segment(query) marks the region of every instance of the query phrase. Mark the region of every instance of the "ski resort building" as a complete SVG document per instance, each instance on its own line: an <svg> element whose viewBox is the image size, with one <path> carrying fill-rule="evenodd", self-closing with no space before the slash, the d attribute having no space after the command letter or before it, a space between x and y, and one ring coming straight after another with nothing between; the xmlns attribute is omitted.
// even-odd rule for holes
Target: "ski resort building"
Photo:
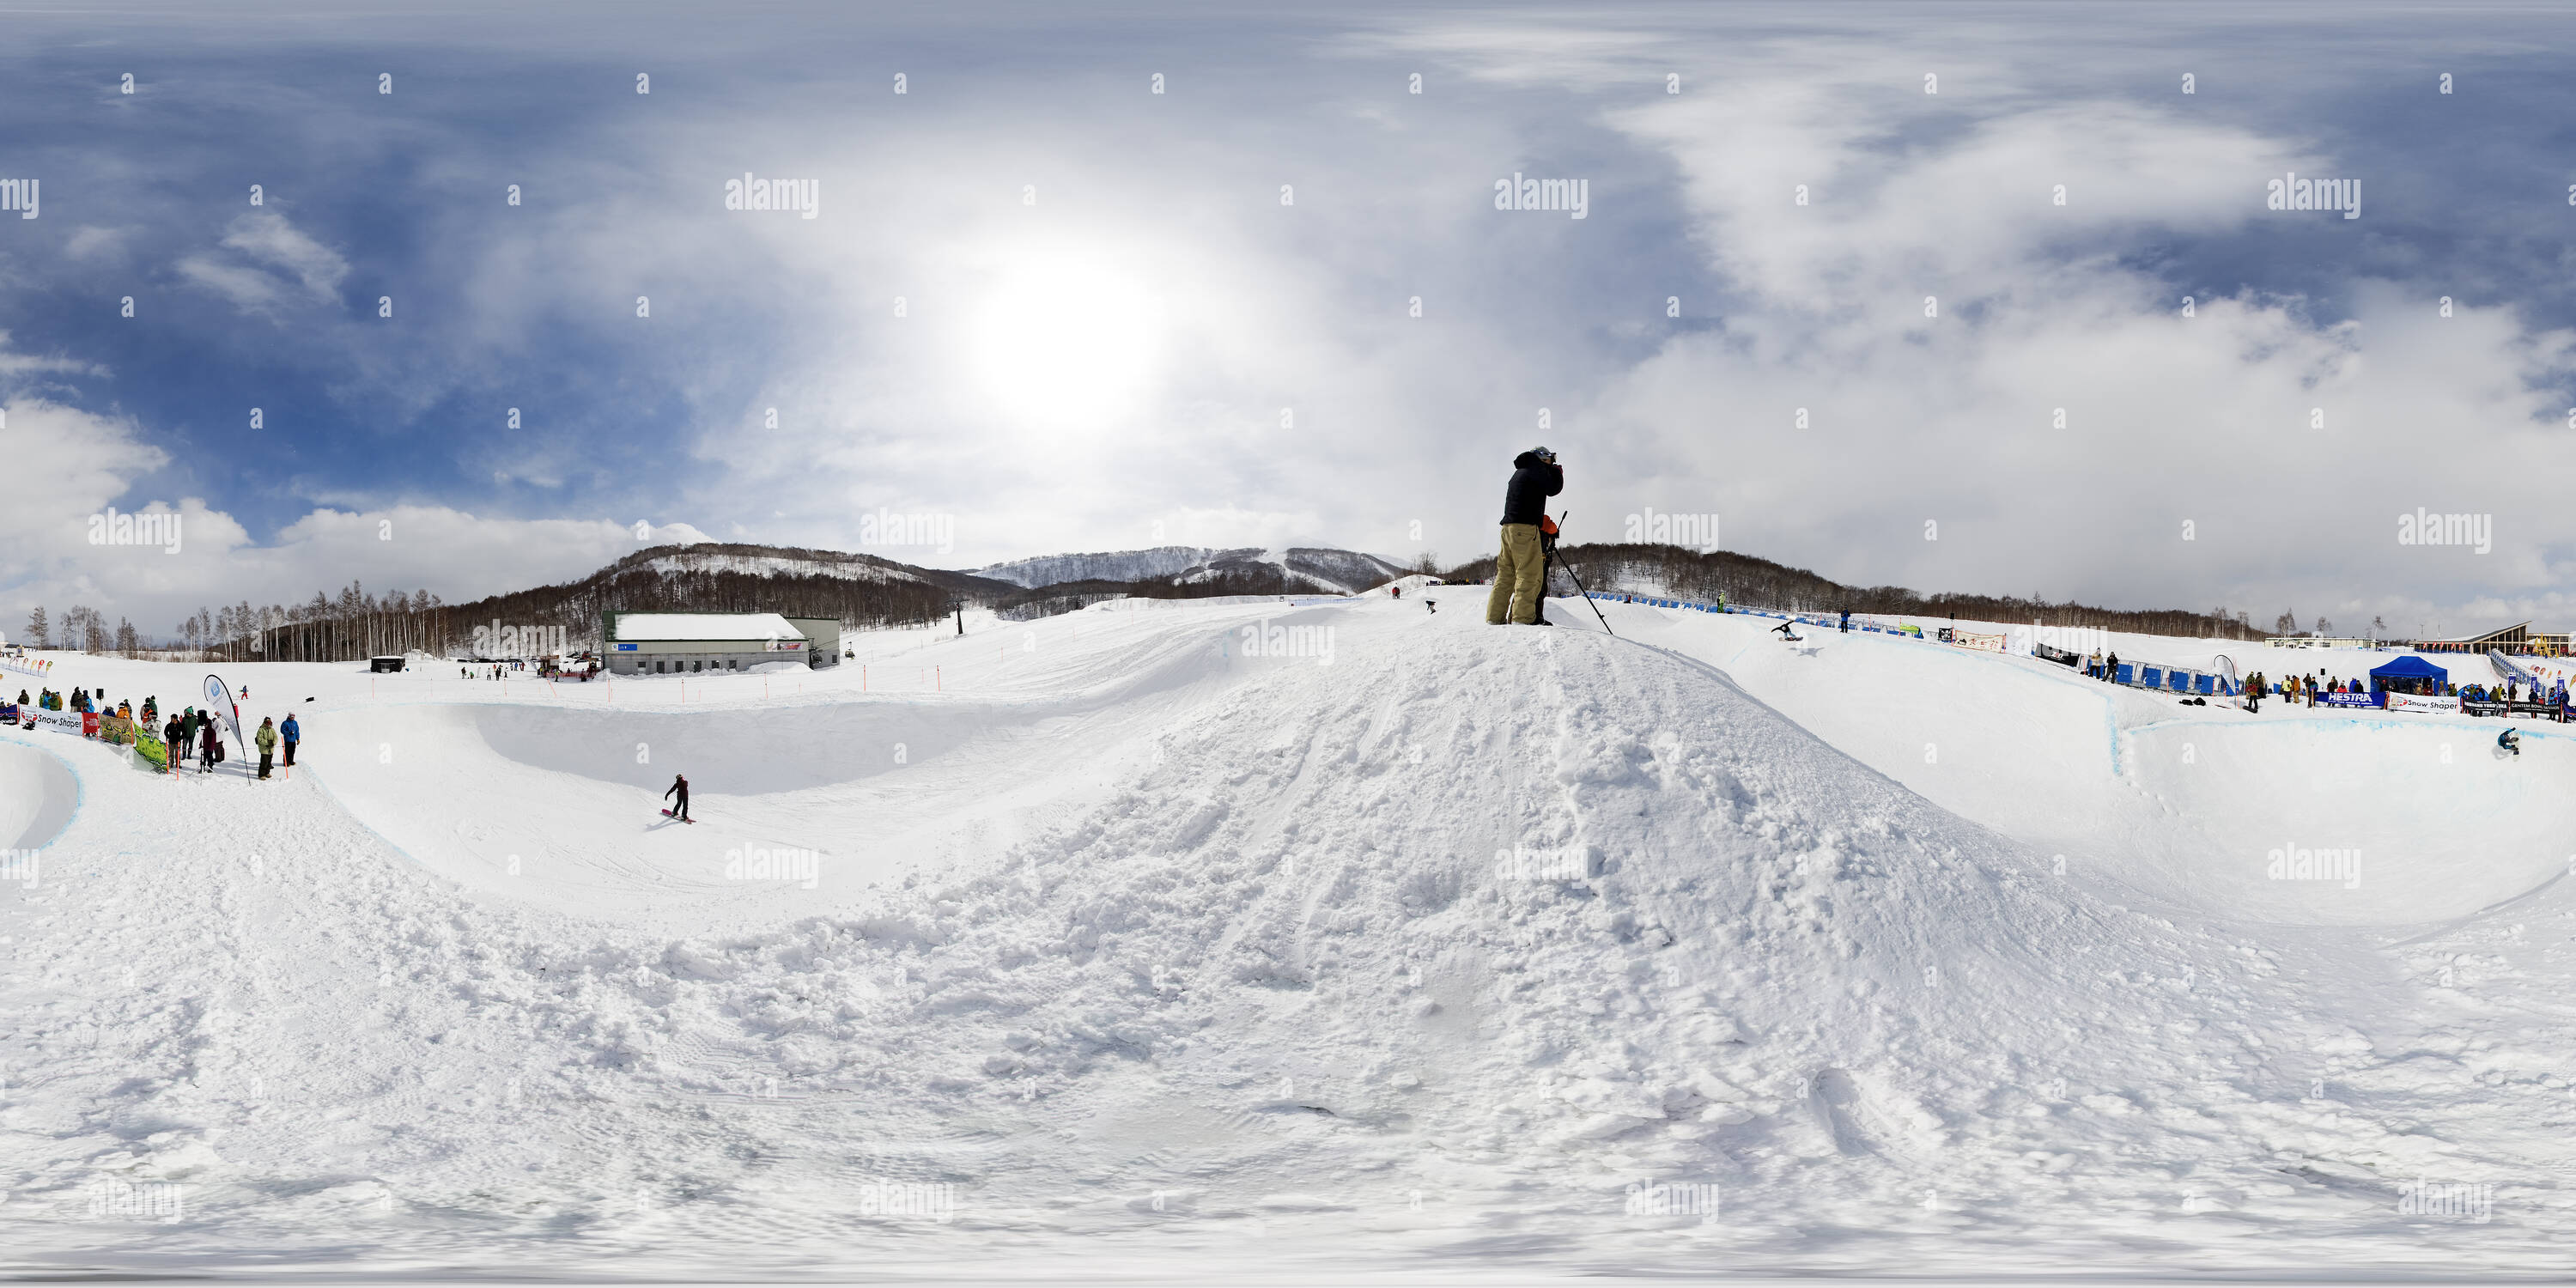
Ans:
<svg viewBox="0 0 2576 1288"><path fill-rule="evenodd" d="M793 618L774 613L611 611L603 614L602 654L611 675L696 673L741 670L766 663L800 661L812 668L836 665L840 656L838 620L829 618Z"/></svg>

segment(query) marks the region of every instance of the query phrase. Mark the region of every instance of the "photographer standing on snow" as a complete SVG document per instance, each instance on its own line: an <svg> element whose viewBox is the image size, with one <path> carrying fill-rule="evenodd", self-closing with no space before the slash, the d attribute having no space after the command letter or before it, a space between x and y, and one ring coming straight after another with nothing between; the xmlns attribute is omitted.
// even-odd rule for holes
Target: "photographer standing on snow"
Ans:
<svg viewBox="0 0 2576 1288"><path fill-rule="evenodd" d="M1519 455L1514 461L1515 471L1508 485L1501 529L1501 544L1487 610L1488 624L1542 624L1541 601L1544 590L1545 555L1540 538L1546 499L1562 492L1564 475L1553 451L1541 445Z"/></svg>

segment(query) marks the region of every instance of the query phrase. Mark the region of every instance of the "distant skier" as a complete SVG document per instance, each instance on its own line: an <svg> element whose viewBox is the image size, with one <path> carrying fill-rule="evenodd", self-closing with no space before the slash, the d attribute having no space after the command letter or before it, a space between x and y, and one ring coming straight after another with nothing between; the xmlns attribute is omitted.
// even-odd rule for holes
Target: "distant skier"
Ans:
<svg viewBox="0 0 2576 1288"><path fill-rule="evenodd" d="M1515 469L1507 488L1495 574L1487 606L1487 624L1538 624L1541 620L1541 601L1545 577L1545 556L1540 537L1546 499L1561 493L1565 478L1552 450L1542 446L1521 453L1513 462Z"/></svg>
<svg viewBox="0 0 2576 1288"><path fill-rule="evenodd" d="M662 811L667 815L683 822L694 822L689 817L688 811L689 801L689 786L684 776L675 775L675 781L665 794L666 801L676 795L675 808Z"/></svg>
<svg viewBox="0 0 2576 1288"><path fill-rule="evenodd" d="M2520 752L2518 731L2511 729L2507 729L2500 734L2497 744L2500 748L2518 757Z"/></svg>

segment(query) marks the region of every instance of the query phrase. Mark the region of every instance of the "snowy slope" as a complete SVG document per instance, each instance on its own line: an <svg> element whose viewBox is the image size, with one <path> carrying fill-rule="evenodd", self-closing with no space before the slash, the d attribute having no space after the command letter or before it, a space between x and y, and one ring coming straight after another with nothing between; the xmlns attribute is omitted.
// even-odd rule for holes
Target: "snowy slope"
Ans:
<svg viewBox="0 0 2576 1288"><path fill-rule="evenodd" d="M1270 549L1255 547L1228 549L1172 546L1133 551L1047 556L1003 563L976 570L974 574L1031 588L1081 580L1186 582L1263 571L1302 577L1319 589L1349 594L1381 584L1404 570L1375 556L1328 548L1301 547Z"/></svg>
<svg viewBox="0 0 2576 1288"><path fill-rule="evenodd" d="M972 570L977 575L1030 588L1082 580L1127 581L1175 579L1215 562L1256 559L1265 552L1256 547L1226 550L1188 546L1169 546L1130 551L1085 553L1045 556L1005 562Z"/></svg>
<svg viewBox="0 0 2576 1288"><path fill-rule="evenodd" d="M10 944L5 1181L16 1266L579 1267L681 1275L1058 1266L1073 1251L1096 1273L1388 1267L1432 1254L1460 1267L1898 1271L2423 1265L2498 1271L2563 1265L2569 907L2563 883L2528 884L2508 914L2405 928L2270 917L2154 879L2156 854L2222 871L2179 824L2224 793L2174 776L2123 782L2174 708L2123 710L2022 662L1870 636L1789 655L1746 620L1609 605L1616 640L1552 604L1557 631L1482 626L1483 587L1320 605L1192 605L860 638L866 663L805 676L554 685L285 666L237 668L268 712L302 710L311 751L292 780L147 776L110 750L43 733L0 736L67 762L82 800L39 885L0 907ZM2392 1186L2416 1176L2499 1185L2490 1224L2399 1216ZM2293 774L2327 727L2281 720L2229 748L2228 773ZM180 1182L188 1214L168 1227L88 1214L104 1183ZM1719 1219L1633 1212L1630 1186L1715 1185ZM727 879L728 852L813 852L817 881ZM70 659L112 692L184 689L169 666ZM2414 742L2365 734L2390 754L2331 761L2335 774L2412 783ZM947 1221L875 1212L889 1184L954 1187ZM2482 787L2479 805L2545 836L2546 803ZM672 771L700 784L693 828L651 813ZM2518 770L2563 777L2565 745L2545 735ZM13 790L42 776L27 753L0 757ZM2059 873L2052 837L2089 841ZM2447 855L2462 883L2487 856Z"/></svg>

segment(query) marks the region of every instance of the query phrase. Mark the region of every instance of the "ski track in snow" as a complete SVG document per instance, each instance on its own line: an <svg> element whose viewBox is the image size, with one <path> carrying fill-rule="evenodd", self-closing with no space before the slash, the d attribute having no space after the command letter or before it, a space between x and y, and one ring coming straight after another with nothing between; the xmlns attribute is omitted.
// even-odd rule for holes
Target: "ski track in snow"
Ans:
<svg viewBox="0 0 2576 1288"><path fill-rule="evenodd" d="M681 1274L916 1273L936 1278L1081 1254L1104 1273L1505 1265L1531 1272L2427 1271L2554 1272L2569 1259L2571 884L2542 871L2576 741L2538 730L2521 764L2447 760L2463 809L2412 791L2442 720L2383 732L2284 710L2190 737L2216 774L2180 770L2170 700L2092 686L2044 664L1871 635L1782 649L1760 620L1605 604L1617 641L1567 602L1553 631L1484 628L1479 587L1414 601L1205 606L853 637L869 661L806 677L548 686L276 664L209 668L304 716L308 750L293 779L147 774L120 752L47 733L0 733L1 826L52 831L76 776L78 816L42 845L39 881L0 887L8 998L0 1044L0 1173L12 1271ZM2328 839L2339 818L2367 853L2417 856L2348 900L2242 881L2263 846ZM65 657L59 685L186 694L201 669ZM2401 1215L2397 1183L2492 1183L2491 1221ZM2331 757L2330 811L2248 838L2273 790ZM724 850L757 845L818 851L821 881L727 881ZM1630 1214L1632 1185L1714 1184L1717 1216ZM950 1186L947 1219L866 1210L883 1184ZM1330 661L1245 648L1266 627L1331 627ZM672 771L698 782L696 828L648 827ZM114 1198L175 1182L185 1211L166 1224ZM2489 821L2509 842L2434 851ZM2379 800L2394 841L2346 803Z"/></svg>

